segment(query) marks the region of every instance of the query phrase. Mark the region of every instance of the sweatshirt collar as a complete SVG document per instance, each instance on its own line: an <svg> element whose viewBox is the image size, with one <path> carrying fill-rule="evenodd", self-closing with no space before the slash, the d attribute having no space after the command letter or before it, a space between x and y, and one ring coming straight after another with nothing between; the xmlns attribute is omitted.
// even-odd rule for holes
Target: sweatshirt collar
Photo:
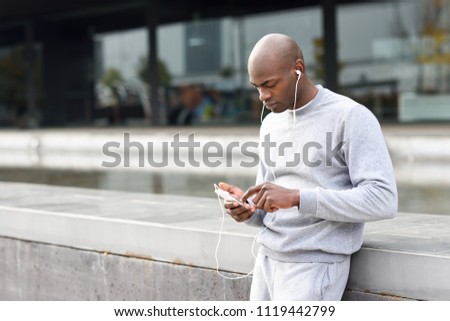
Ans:
<svg viewBox="0 0 450 321"><path fill-rule="evenodd" d="M304 105L296 109L295 110L296 115L304 114L308 112L315 106L316 106L321 99L323 94L324 89L322 85L316 85L316 87L318 90L314 98L310 101ZM292 113L295 111L288 109L290 110L286 110L290 113Z"/></svg>

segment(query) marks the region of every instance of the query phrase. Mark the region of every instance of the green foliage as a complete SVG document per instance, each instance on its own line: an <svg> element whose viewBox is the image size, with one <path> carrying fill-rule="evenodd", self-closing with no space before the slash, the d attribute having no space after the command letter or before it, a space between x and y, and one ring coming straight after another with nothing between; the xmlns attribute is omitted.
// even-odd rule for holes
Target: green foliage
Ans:
<svg viewBox="0 0 450 321"><path fill-rule="evenodd" d="M100 81L104 86L111 88L116 85L125 83L123 77L121 73L118 69L111 67L106 70Z"/></svg>
<svg viewBox="0 0 450 321"><path fill-rule="evenodd" d="M226 78L224 79L231 78L234 74L234 70L233 68L229 66L224 66L220 71L220 73L221 77Z"/></svg>
<svg viewBox="0 0 450 321"><path fill-rule="evenodd" d="M158 81L160 86L162 86L166 87L170 85L172 78L166 65L162 60L158 60ZM148 71L149 67L148 61L148 57L144 56L140 58L137 70L137 75L140 80L145 83L149 84L149 73Z"/></svg>
<svg viewBox="0 0 450 321"><path fill-rule="evenodd" d="M313 56L314 58L314 80L319 81L323 81L325 78L325 58L324 45L324 41L323 37L313 38L314 52ZM338 62L337 66L338 72L342 70L345 67L344 63Z"/></svg>

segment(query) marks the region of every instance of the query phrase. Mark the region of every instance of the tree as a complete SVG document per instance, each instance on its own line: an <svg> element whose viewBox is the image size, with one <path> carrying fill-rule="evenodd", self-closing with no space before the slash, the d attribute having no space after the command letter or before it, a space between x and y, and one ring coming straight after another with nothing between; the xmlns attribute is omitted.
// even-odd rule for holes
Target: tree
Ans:
<svg viewBox="0 0 450 321"><path fill-rule="evenodd" d="M419 24L421 27L421 33L423 44L419 50L417 58L420 67L419 78L419 91L429 92L450 91L450 71L449 67L450 63L450 36L449 32L450 28L450 0L432 0L434 1L419 2ZM429 78L434 78L434 83L426 83L427 73Z"/></svg>
<svg viewBox="0 0 450 321"><path fill-rule="evenodd" d="M119 84L123 84L124 82L123 76L119 70L113 67L111 67L106 70L104 74L100 80L101 84L109 88L111 88L118 85Z"/></svg>
<svg viewBox="0 0 450 321"><path fill-rule="evenodd" d="M324 42L324 38L322 37L318 37L313 39L314 51L313 58L314 56L314 79L317 81L323 81L325 78L325 61ZM338 62L337 67L339 73L345 66L344 63L340 62Z"/></svg>
<svg viewBox="0 0 450 321"><path fill-rule="evenodd" d="M160 86L162 86L166 87L170 85L172 78L165 63L161 60L158 59L158 81ZM148 57L146 56L142 56L139 60L137 71L138 75L138 78L143 82L148 84L150 83L149 79L148 68L149 70Z"/></svg>

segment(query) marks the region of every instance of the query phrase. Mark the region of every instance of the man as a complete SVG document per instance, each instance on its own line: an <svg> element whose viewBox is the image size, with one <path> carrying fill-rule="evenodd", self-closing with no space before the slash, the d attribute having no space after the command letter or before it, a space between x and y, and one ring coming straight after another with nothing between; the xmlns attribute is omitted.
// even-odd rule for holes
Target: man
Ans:
<svg viewBox="0 0 450 321"><path fill-rule="evenodd" d="M397 214L397 190L391 162L378 121L368 109L352 100L314 84L308 77L301 49L290 37L280 34L268 34L257 42L248 59L248 69L250 81L259 93L259 98L271 113L264 119L260 131L260 161L256 184L245 192L239 188L225 183L220 183L220 187L241 199L244 203L252 196L253 206L229 202L224 205L228 212L236 221L263 227L258 235L259 250L255 265L250 300L340 300L345 289L350 267L350 255L361 248L364 222L392 218Z"/></svg>

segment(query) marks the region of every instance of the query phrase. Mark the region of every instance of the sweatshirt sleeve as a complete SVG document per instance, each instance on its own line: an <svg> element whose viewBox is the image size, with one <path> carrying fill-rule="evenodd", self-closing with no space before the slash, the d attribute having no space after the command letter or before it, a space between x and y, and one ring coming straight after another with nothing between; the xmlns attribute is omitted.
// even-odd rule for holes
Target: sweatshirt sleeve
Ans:
<svg viewBox="0 0 450 321"><path fill-rule="evenodd" d="M305 189L300 189L300 202L299 213L313 215L321 219L343 222L365 222L391 218L395 217L398 205L397 190L392 164L379 123L373 114L366 107L359 106L350 110L344 117L340 124L343 139L347 142L343 146L343 156L347 166L352 187L348 189L337 190L320 187Z"/></svg>

